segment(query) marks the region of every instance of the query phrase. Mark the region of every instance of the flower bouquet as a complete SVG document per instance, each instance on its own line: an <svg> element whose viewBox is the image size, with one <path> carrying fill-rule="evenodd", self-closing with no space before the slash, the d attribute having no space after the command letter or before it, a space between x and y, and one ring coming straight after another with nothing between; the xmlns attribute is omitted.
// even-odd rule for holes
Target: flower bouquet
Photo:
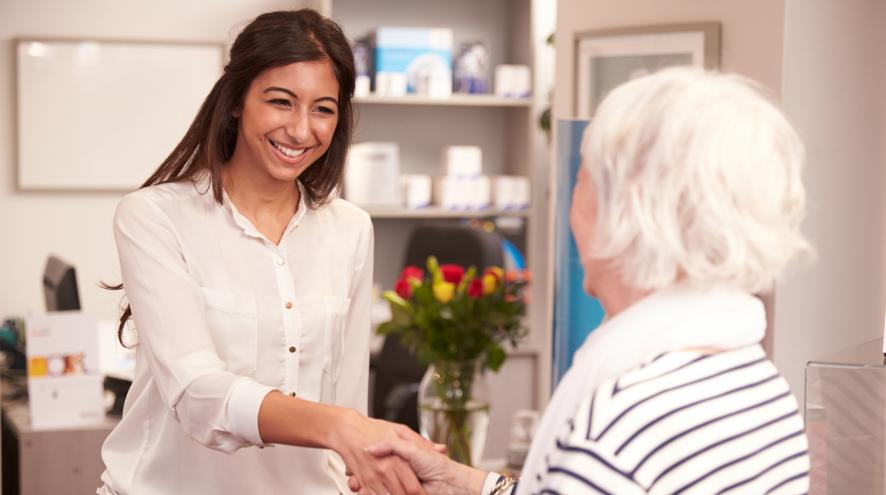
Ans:
<svg viewBox="0 0 886 495"><path fill-rule="evenodd" d="M515 346L526 333L521 321L526 309L522 293L527 281L518 273L505 274L501 268L492 267L479 274L474 267L466 269L458 265L439 265L434 256L428 258L426 271L414 266L404 268L393 291L386 291L384 295L392 310L392 319L379 327L378 332L383 335L398 334L403 344L413 352L421 362L430 366L419 391L419 413L421 433L433 441L446 444L451 458L470 465L481 456L489 415L482 374L485 369L498 370L506 359L505 343Z"/></svg>

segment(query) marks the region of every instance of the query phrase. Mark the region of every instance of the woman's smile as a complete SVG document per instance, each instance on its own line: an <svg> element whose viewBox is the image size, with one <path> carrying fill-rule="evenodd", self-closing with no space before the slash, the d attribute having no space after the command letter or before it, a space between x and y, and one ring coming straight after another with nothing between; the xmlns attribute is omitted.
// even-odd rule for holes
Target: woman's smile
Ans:
<svg viewBox="0 0 886 495"><path fill-rule="evenodd" d="M291 147L269 139L269 142L278 157L285 162L291 164L296 164L301 163L303 157L310 147Z"/></svg>

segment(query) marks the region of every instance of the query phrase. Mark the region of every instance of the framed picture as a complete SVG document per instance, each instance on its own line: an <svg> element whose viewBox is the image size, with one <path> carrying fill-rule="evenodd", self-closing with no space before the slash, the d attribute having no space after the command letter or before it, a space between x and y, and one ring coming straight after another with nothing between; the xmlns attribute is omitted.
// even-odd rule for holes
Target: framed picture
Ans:
<svg viewBox="0 0 886 495"><path fill-rule="evenodd" d="M575 40L575 75L575 115L579 118L590 118L605 95L619 84L669 66L686 65L714 69L719 68L721 24L714 22L703 23L664 25L601 30L578 33Z"/></svg>

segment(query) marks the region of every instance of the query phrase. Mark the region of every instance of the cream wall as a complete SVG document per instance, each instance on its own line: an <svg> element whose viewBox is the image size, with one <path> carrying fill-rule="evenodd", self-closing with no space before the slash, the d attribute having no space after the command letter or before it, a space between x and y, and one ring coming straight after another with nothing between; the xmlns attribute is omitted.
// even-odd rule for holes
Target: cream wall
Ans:
<svg viewBox="0 0 886 495"><path fill-rule="evenodd" d="M236 32L232 28L267 10L294 8L301 4L314 5L320 2L269 0L225 0L125 2L113 0L80 0L76 2L61 0L0 0L0 91L0 229L0 315L21 314L28 310L43 310L43 303L40 280L46 257L50 252L57 253L76 265L82 304L85 310L103 318L114 318L118 312L119 294L101 290L95 285L98 280L117 282L119 278L111 226L113 212L120 195L115 193L37 193L16 191L14 60L13 39L17 37L55 37L151 40L189 40L230 42ZM46 146L52 146L54 136L45 136ZM118 165L126 167L126 156L120 156ZM96 136L96 146L101 146L101 136ZM69 125L79 125L74 118Z"/></svg>
<svg viewBox="0 0 886 495"><path fill-rule="evenodd" d="M635 26L713 21L722 23L721 61L723 70L738 72L760 81L776 94L781 90L781 49L783 30L784 0L748 0L739 2L731 0L558 0L556 43L556 62L555 117L562 118L573 116L573 76L574 54L573 33L584 31Z"/></svg>
<svg viewBox="0 0 886 495"><path fill-rule="evenodd" d="M886 294L884 281L884 225L886 209L886 71L886 2L879 0L849 0L841 3L828 0L786 0L783 82L783 107L805 141L808 159L804 179L808 195L808 215L803 227L819 254L816 262L784 280L776 289L775 360L798 396L802 396L805 362L882 335Z"/></svg>
<svg viewBox="0 0 886 495"><path fill-rule="evenodd" d="M886 295L886 242L884 238L886 171L886 2L879 0L792 0L735 2L728 0L628 0L560 0L558 5L555 116L571 117L573 105L573 33L585 30L714 20L722 22L722 70L740 73L762 82L782 104L806 142L809 156L804 179L810 200L804 229L819 252L818 260L812 265L794 268L790 277L776 288L774 300L774 358L801 402L803 397L803 369L809 360L880 335L883 330Z"/></svg>

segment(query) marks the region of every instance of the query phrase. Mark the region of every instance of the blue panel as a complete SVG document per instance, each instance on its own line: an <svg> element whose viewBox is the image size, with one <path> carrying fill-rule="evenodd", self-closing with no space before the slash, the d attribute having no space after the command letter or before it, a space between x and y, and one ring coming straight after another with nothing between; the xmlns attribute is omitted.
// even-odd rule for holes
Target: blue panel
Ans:
<svg viewBox="0 0 886 495"><path fill-rule="evenodd" d="M557 158L556 169L557 192L555 218L555 271L553 367L554 388L572 363L573 355L591 331L599 326L605 313L597 300L588 296L583 289L583 271L574 238L569 227L569 213L576 176L581 164L580 148L583 134L590 120L558 120L557 125Z"/></svg>

